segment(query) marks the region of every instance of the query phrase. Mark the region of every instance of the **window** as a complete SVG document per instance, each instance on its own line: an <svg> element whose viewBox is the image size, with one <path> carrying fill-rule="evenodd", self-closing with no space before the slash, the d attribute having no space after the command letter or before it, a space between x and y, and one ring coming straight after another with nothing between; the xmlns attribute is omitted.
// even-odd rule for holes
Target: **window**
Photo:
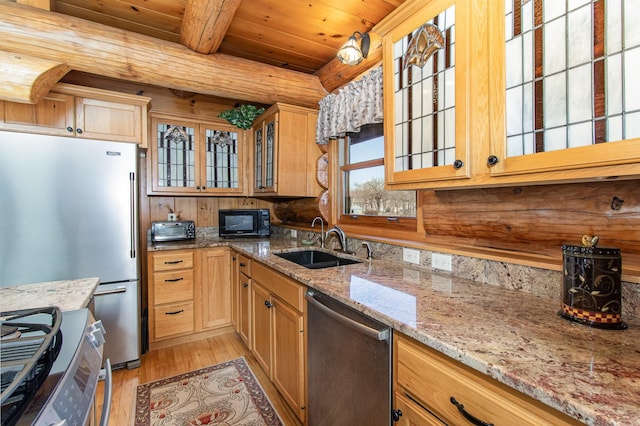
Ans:
<svg viewBox="0 0 640 426"><path fill-rule="evenodd" d="M359 133L349 133L345 138L340 139L339 153L340 157L341 188L343 192L341 214L341 222L361 221L363 223L379 223L379 220L366 220L370 217L384 217L387 223L398 223L402 222L401 218L416 218L416 191L388 191L384 189L384 147L383 124L364 125Z"/></svg>

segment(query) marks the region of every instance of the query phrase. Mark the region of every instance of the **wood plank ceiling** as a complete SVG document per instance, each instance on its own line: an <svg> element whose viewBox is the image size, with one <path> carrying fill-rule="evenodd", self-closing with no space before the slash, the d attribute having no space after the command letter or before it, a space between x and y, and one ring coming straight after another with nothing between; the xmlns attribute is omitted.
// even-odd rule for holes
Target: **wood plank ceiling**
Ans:
<svg viewBox="0 0 640 426"><path fill-rule="evenodd" d="M211 53L217 52L304 73L320 75L322 81L322 70L331 68L334 75L336 68L347 67L336 63L335 56L337 50L354 31L366 32L401 4L404 0L179 0L54 0L52 7L57 13L68 15L176 43L180 43L202 53L202 46ZM334 83L323 84L329 92L345 81L334 78ZM200 28L200 40L193 39L199 37L186 27L193 26ZM215 40L224 26L228 26L220 41Z"/></svg>

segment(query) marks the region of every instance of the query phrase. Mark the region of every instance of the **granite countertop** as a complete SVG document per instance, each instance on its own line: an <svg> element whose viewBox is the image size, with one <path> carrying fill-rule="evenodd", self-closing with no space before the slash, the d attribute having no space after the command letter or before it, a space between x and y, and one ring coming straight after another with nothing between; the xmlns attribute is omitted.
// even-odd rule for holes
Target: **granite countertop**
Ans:
<svg viewBox="0 0 640 426"><path fill-rule="evenodd" d="M188 244L159 243L149 250L229 246L289 276L346 304L447 355L588 425L637 425L640 418L640 318L623 318L630 328L626 330L602 330L570 322L557 316L562 301L480 283L434 271L414 268L381 260L318 270L310 270L275 256L273 252L306 248L289 239L253 240L221 240L217 238L203 238Z"/></svg>
<svg viewBox="0 0 640 426"><path fill-rule="evenodd" d="M29 284L4 287L0 288L0 311L9 311L54 306L58 307L63 311L77 310L88 306L95 291L99 283L99 279L95 277L83 279L67 280Z"/></svg>

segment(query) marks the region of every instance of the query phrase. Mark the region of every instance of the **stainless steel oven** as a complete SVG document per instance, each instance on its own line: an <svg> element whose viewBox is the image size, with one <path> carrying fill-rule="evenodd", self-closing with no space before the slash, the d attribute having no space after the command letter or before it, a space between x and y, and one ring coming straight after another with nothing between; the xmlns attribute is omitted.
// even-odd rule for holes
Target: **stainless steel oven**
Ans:
<svg viewBox="0 0 640 426"><path fill-rule="evenodd" d="M2 338L0 345L2 388L2 425L70 425L84 426L90 424L108 425L111 395L111 375L110 362L106 359L104 370L102 356L105 332L100 321L95 320L88 309L61 312L57 307L44 308L5 312L1 313ZM105 378L105 398L100 418L96 419L94 400L98 381Z"/></svg>

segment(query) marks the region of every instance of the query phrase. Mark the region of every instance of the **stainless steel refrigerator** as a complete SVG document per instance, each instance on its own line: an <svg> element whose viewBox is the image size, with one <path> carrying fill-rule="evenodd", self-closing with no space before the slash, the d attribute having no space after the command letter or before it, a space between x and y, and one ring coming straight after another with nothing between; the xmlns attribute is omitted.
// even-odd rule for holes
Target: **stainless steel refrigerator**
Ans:
<svg viewBox="0 0 640 426"><path fill-rule="evenodd" d="M99 277L100 283L95 295L95 317L103 321L106 331L105 358L109 358L114 366L138 367L140 360L140 292L138 246L138 150L135 144L0 131L0 286L92 277Z"/></svg>

